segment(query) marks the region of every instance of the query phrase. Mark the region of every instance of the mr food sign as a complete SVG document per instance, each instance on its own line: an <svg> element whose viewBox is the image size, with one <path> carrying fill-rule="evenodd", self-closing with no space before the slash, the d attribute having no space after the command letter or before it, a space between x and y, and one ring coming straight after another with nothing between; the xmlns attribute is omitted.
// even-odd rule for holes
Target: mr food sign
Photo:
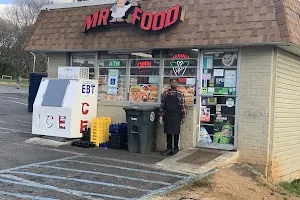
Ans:
<svg viewBox="0 0 300 200"><path fill-rule="evenodd" d="M136 26L146 31L159 31L174 25L184 20L185 13L180 5L177 5L165 11L154 13L149 12L145 12L141 9L139 4L134 0L117 0L116 5L115 3L111 9L103 9L93 13L95 14L86 16L83 33L86 33L93 29L101 27L106 27L111 24L120 23L131 24Z"/></svg>

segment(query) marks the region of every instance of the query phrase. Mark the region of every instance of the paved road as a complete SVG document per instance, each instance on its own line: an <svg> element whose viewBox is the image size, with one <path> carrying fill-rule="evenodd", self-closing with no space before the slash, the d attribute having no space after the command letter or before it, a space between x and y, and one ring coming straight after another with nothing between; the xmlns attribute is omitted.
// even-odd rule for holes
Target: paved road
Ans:
<svg viewBox="0 0 300 200"><path fill-rule="evenodd" d="M137 199L143 196L155 193L187 179L189 175L165 171L158 169L153 164L163 159L157 152L149 155L131 154L125 151L97 148L86 149L69 146L53 147L30 144L23 142L28 139L34 137L31 133L31 113L27 113L27 90L18 90L0 85L0 143L1 147L0 158L0 199L42 199L40 200L52 199Z"/></svg>

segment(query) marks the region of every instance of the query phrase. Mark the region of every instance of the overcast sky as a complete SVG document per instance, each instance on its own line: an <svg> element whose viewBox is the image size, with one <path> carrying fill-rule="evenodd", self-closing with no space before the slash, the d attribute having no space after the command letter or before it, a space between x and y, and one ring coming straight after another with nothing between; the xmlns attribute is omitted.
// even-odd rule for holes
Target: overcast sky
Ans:
<svg viewBox="0 0 300 200"><path fill-rule="evenodd" d="M0 0L0 15L4 13L5 9L6 8L10 6L11 6L12 2L12 0ZM62 3L70 1L71 0L54 0L54 3Z"/></svg>

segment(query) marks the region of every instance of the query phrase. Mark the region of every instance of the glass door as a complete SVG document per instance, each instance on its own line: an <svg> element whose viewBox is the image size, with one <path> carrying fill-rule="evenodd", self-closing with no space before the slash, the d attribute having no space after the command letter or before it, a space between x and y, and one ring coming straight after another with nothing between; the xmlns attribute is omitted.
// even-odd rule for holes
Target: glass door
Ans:
<svg viewBox="0 0 300 200"><path fill-rule="evenodd" d="M199 121L197 137L197 143L199 147L229 150L233 150L236 139L237 125L236 126L237 119L236 119L238 95L237 93L238 75L238 50L228 50L226 51L212 51L204 52L201 57L201 78L199 112Z"/></svg>

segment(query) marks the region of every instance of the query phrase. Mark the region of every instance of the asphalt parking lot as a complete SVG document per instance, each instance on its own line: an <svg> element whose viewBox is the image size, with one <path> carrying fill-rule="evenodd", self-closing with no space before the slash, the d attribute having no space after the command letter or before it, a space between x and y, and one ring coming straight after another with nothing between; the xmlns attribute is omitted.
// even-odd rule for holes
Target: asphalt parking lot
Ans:
<svg viewBox="0 0 300 200"><path fill-rule="evenodd" d="M138 199L167 189L191 177L189 175L157 169L154 164L164 158L158 153L153 153L149 155L135 154L131 154L125 151L97 148L92 148L86 149L69 146L52 147L26 143L25 141L35 136L31 134L31 113L27 112L27 89L20 90L0 85L0 139L1 149L0 156L1 160L0 165L0 199L39 199L43 200L54 199Z"/></svg>

